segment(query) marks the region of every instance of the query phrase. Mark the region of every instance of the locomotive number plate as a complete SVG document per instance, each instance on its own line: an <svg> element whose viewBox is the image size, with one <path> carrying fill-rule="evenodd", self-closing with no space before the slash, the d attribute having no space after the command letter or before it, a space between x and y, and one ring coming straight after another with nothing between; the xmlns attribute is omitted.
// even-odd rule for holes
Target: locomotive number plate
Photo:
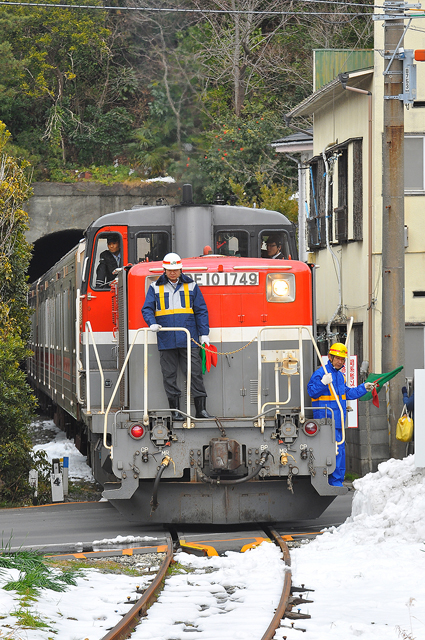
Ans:
<svg viewBox="0 0 425 640"><path fill-rule="evenodd" d="M259 272L232 272L200 273L191 273L185 271L185 275L191 276L195 283L201 286L254 286L259 284Z"/></svg>

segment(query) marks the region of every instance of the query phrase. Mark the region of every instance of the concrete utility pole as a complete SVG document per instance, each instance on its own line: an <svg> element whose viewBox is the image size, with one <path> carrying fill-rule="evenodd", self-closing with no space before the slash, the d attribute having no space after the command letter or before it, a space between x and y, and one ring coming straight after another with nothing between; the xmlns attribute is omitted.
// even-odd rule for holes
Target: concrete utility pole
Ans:
<svg viewBox="0 0 425 640"><path fill-rule="evenodd" d="M403 93L403 63L397 54L397 48L403 46L404 18L392 19L393 15L403 15L405 3L386 0L384 4L384 11L387 16L384 25L384 68L389 70L384 74L384 119L383 142L383 201L382 240L382 372L388 372L405 363L405 329L404 262L405 258L404 233L404 103L397 97ZM403 371L390 383L390 456L401 459L405 452L405 445L396 439L396 424L402 408L401 388L403 380Z"/></svg>

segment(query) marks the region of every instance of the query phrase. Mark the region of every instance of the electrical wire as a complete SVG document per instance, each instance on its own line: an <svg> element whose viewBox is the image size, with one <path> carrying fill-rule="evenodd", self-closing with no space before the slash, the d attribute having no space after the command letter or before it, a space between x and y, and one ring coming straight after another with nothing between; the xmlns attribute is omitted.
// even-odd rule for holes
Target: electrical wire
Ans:
<svg viewBox="0 0 425 640"><path fill-rule="evenodd" d="M367 12L355 14L351 12L328 12L294 11L276 11L217 9L203 9L170 7L166 8L152 7L118 6L96 5L85 5L58 3L26 2L17 2L5 0L0 0L0 5L7 6L38 7L47 7L77 9L111 10L118 11L158 12L167 13L214 14L219 14L232 15L236 14L257 15L276 15L281 16L286 15L290 16L294 15L301 16L343 16L360 17L373 15L373 12ZM348 4L345 2L335 2L332 0L303 0L306 2L318 2L328 4ZM373 5L366 5L360 4L355 6L374 9Z"/></svg>

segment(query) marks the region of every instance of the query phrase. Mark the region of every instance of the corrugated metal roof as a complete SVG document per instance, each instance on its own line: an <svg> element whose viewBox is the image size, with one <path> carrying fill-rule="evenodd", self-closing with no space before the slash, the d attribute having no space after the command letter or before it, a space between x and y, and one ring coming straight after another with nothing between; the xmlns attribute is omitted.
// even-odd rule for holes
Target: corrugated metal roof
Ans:
<svg viewBox="0 0 425 640"><path fill-rule="evenodd" d="M314 50L314 69L315 73L314 88L316 92L318 89L336 79L339 73L366 69L374 66L374 51L366 49L349 50L345 49L321 49L319 50Z"/></svg>

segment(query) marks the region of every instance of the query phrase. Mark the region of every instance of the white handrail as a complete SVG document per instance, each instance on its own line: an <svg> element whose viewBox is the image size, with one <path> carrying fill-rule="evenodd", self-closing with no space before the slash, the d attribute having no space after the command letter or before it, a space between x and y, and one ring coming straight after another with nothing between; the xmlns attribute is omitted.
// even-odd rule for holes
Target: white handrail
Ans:
<svg viewBox="0 0 425 640"><path fill-rule="evenodd" d="M300 418L301 423L305 420L304 414L305 410L304 399L304 384L303 380L304 372L303 363L302 334L303 330L307 331L311 341L321 362L321 355L311 330L309 326L288 326L270 326L259 328L257 336L258 360L258 379L257 406L258 414L262 414L261 407L261 395L262 387L261 364L261 332L274 329L281 330L294 329L298 328L298 338L300 354L300 401L301 405ZM345 440L344 413L339 399L335 391L333 383L329 385L334 396L341 414L342 437L341 441L336 442L336 447L342 444ZM259 420L259 424L263 433L264 427L264 415ZM328 373L323 363L322 366L326 375ZM270 404L278 404L276 403L267 403Z"/></svg>
<svg viewBox="0 0 425 640"><path fill-rule="evenodd" d="M146 426L149 422L148 411L148 377L147 338L149 328L138 328L131 343L125 359L105 413L104 419L103 444L105 448L110 450L111 454L111 459L113 459L113 443L110 447L107 443L107 421L110 410L125 370L127 366L130 356L137 338L140 332L145 332L144 343L145 348L144 361L144 415L143 422ZM163 327L158 331L182 331L186 333L187 341L187 409L188 420L190 418L190 399L191 377L191 354L190 333L186 328L178 327Z"/></svg>
<svg viewBox="0 0 425 640"><path fill-rule="evenodd" d="M85 344L86 359L86 410L89 415L91 412L90 383L90 370L89 349L90 345L89 338L89 334L91 337L94 351L97 362L100 375L101 389L101 409L100 414L104 414L104 378L103 369L100 360L95 340L90 321L85 322L86 334L86 346Z"/></svg>
<svg viewBox="0 0 425 640"><path fill-rule="evenodd" d="M338 446L345 442L345 434L344 413L341 404L332 382L329 385L337 403L338 407L340 411L341 419L342 437L341 441L336 442L337 453L338 451ZM304 326L310 334L312 342L320 361L322 362L321 358L321 354L318 348L315 340L309 328ZM326 375L328 372L324 364L322 364L322 367Z"/></svg>
<svg viewBox="0 0 425 640"><path fill-rule="evenodd" d="M81 395L80 376L80 372L82 369L82 363L80 357L80 303L81 299L80 294L80 289L77 289L76 296L76 306L75 329L75 333L76 371L76 392L77 402L81 405L83 401Z"/></svg>

